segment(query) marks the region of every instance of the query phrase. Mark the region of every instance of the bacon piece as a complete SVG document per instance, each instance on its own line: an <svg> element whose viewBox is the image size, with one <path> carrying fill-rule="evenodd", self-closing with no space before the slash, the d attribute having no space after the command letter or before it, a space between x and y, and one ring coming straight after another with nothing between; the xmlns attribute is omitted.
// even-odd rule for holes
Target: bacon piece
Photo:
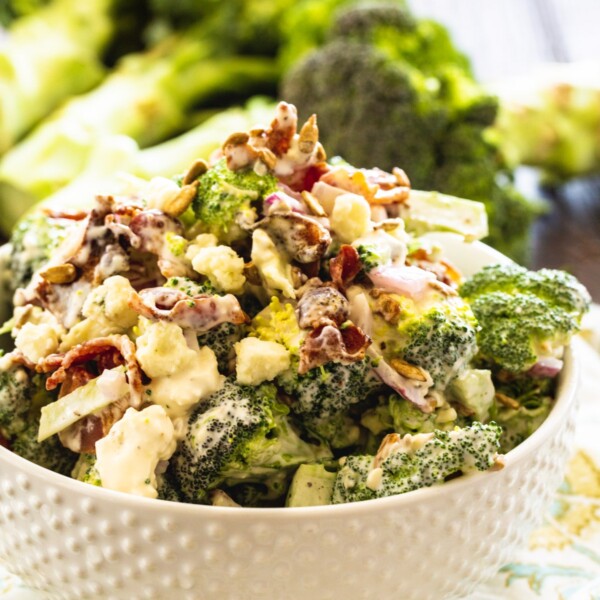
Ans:
<svg viewBox="0 0 600 600"><path fill-rule="evenodd" d="M304 293L298 303L297 309L299 317L298 320L299 326L306 329L314 329L326 325L332 325L338 327L349 319L350 308L347 299L338 291L334 288L329 286L325 286L321 283L320 287L313 287Z"/></svg>
<svg viewBox="0 0 600 600"><path fill-rule="evenodd" d="M113 335L106 337L98 338L85 342L74 347L65 354L52 354L38 364L37 371L46 373L55 371L46 381L46 388L50 391L67 380L69 371L73 366L77 366L87 362L97 360L100 365L113 364L116 360L115 349L121 357L119 364L125 364L127 368L126 376L130 389L130 396L129 405L138 408L141 404L142 376L135 354L135 344L125 335ZM108 354L108 358L102 356ZM110 361L110 363L101 361Z"/></svg>
<svg viewBox="0 0 600 600"><path fill-rule="evenodd" d="M297 130L297 111L295 106L284 102L280 102L277 107L275 117L266 133L266 147L270 150L278 157L284 156L288 151L291 145L292 140Z"/></svg>
<svg viewBox="0 0 600 600"><path fill-rule="evenodd" d="M300 360L298 373L303 374L311 369L325 364L329 362L338 362L344 364L349 364L364 359L367 349L371 343L370 338L359 328L352 323L340 330L332 325L326 325L313 330L306 338L300 350Z"/></svg>
<svg viewBox="0 0 600 600"><path fill-rule="evenodd" d="M361 263L358 253L354 247L349 245L342 245L337 256L332 259L329 264L330 275L333 281L340 290L344 291L347 286L352 282L361 269Z"/></svg>
<svg viewBox="0 0 600 600"><path fill-rule="evenodd" d="M76 453L87 453L94 454L96 442L106 436L114 424L121 419L130 405L127 399L123 398L113 403L106 407L97 414L87 415L62 431L58 435L61 442L65 447Z"/></svg>
<svg viewBox="0 0 600 600"><path fill-rule="evenodd" d="M277 244L283 247L292 259L304 264L313 262L322 258L331 242L331 236L328 230L314 219L296 212L274 212L255 225L266 230Z"/></svg>
<svg viewBox="0 0 600 600"><path fill-rule="evenodd" d="M140 315L154 321L161 320L174 323L183 328L189 328L199 332L205 332L225 322L236 324L241 324L247 322L247 317L243 311L236 297L231 294L219 296L202 295L191 297L179 290L160 287L142 290L138 295L132 296L129 302L129 306Z"/></svg>

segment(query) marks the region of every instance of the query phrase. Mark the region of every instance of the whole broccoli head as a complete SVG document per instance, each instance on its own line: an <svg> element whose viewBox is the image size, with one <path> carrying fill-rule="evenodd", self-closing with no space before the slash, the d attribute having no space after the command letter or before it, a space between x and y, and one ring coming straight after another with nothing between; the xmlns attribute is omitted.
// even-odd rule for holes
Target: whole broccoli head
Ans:
<svg viewBox="0 0 600 600"><path fill-rule="evenodd" d="M460 293L470 302L481 328L477 337L480 357L508 371L517 373L527 371L543 356L555 356L579 328L580 320L590 303L589 293L575 278L566 273L548 269L532 272L516 265L499 265L487 266L461 286Z"/></svg>
<svg viewBox="0 0 600 600"><path fill-rule="evenodd" d="M489 469L496 463L501 428L493 423L488 424L474 423L471 426L447 432L437 430L428 434L407 435L403 438L396 434L391 434L384 439L376 456L350 456L341 460L342 466L336 478L332 500L333 504L366 500L404 493L443 482L445 478L455 473Z"/></svg>
<svg viewBox="0 0 600 600"><path fill-rule="evenodd" d="M439 138L446 124L447 116L442 106L435 101L435 94L427 87L421 74L403 63L397 64L371 45L351 40L339 39L331 42L308 56L288 73L283 82L282 96L297 106L302 115L318 113L320 138L329 154L341 154L347 161L358 166L390 168L390 164L400 165L410 173L411 181L425 181L435 167L436 157L432 141ZM402 124L403 131L397 130L392 133L392 124Z"/></svg>
<svg viewBox="0 0 600 600"><path fill-rule="evenodd" d="M288 409L277 401L275 386L266 384L257 387L241 386L227 380L223 388L204 401L190 416L187 434L171 461L170 469L177 487L187 502L203 502L207 492L222 483L229 485L245 481L261 481L284 469L330 456L329 449L304 442L299 436L286 417Z"/></svg>
<svg viewBox="0 0 600 600"><path fill-rule="evenodd" d="M320 139L330 154L339 154L358 167L376 166L388 170L398 165L407 171L414 189L434 190L484 203L490 215L490 241L520 262L526 259L528 229L532 219L540 213L539 205L531 203L518 194L506 179L508 172L495 144L485 135L486 129L494 123L498 107L497 99L486 92L473 80L467 60L454 46L446 30L440 25L429 21L415 20L402 7L393 4L375 5L344 9L333 26L330 41L304 57L284 77L280 95L296 105L302 118L314 112L319 116Z"/></svg>
<svg viewBox="0 0 600 600"><path fill-rule="evenodd" d="M245 222L249 224L253 223L256 218L255 206L259 205L262 200L277 189L277 179L270 174L260 175L250 169L234 171L227 167L226 160L224 158L199 178L199 185L197 194L193 202L193 208L195 215L204 231L212 233L221 241L230 242L244 236L244 232L240 227L240 223Z"/></svg>

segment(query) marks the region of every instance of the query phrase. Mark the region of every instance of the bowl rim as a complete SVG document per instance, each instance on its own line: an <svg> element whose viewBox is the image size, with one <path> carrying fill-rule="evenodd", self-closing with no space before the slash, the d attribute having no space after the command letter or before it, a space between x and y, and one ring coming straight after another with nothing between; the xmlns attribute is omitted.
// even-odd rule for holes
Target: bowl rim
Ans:
<svg viewBox="0 0 600 600"><path fill-rule="evenodd" d="M436 485L389 497L342 504L304 507L272 507L268 508L226 507L174 502L137 496L91 485L60 474L35 464L13 453L6 448L0 446L0 464L6 463L32 477L43 480L65 491L94 497L100 502L106 501L122 508L141 509L160 512L162 517L175 513L179 516L225 517L229 519L244 520L251 518L288 519L338 518L372 513L373 509L391 509L417 505L432 498L440 497L445 492L459 492L515 467L545 443L573 406L575 399L580 375L578 339L565 349L564 367L561 372L554 405L548 416L536 431L518 446L506 454L504 470L496 472L477 472Z"/></svg>

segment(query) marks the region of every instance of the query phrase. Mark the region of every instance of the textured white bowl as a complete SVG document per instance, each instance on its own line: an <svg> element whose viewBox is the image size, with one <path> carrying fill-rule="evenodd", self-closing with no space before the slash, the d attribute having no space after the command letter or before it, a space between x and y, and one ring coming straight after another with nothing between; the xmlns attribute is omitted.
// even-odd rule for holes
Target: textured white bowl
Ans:
<svg viewBox="0 0 600 600"><path fill-rule="evenodd" d="M238 600L263 598L270 600L353 600L383 598L428 600L459 597L471 591L477 583L494 574L537 523L562 477L573 437L577 370L572 351L567 352L555 407L540 429L507 456L505 470L460 478L439 486L385 499L335 506L287 509L241 509L187 505L138 498L83 484L40 468L0 447L0 557L10 570L53 599L92 599ZM487 263L507 259L482 244L464 244L451 235L436 235L456 264L469 274Z"/></svg>

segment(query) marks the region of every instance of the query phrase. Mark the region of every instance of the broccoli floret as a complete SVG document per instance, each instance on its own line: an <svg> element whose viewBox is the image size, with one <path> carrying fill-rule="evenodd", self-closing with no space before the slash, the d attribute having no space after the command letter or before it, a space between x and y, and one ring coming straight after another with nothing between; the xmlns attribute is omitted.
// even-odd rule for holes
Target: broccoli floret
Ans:
<svg viewBox="0 0 600 600"><path fill-rule="evenodd" d="M548 269L542 269L538 271L530 271L521 266L510 263L486 266L463 284L460 290L461 295L467 299L472 298L491 292L504 292L510 294L516 294L526 292L533 294L553 305L580 316L589 309L591 301L589 293L583 285L573 276L563 271Z"/></svg>
<svg viewBox="0 0 600 600"><path fill-rule="evenodd" d="M85 453L80 455L71 473L71 478L100 487L102 486L101 479L95 465L96 461L96 455Z"/></svg>
<svg viewBox="0 0 600 600"><path fill-rule="evenodd" d="M385 438L376 457L370 456L348 456L340 461L342 466L335 480L332 504L358 501L390 496L441 483L446 478L459 472L485 471L496 463L501 428L494 423L487 424L473 423L471 426L447 432L437 430L432 433L401 437L393 433Z"/></svg>
<svg viewBox="0 0 600 600"><path fill-rule="evenodd" d="M27 285L35 272L41 268L48 260L52 254L68 234L69 230L75 225L76 221L65 219L57 219L48 217L42 213L36 213L22 220L14 230L10 242L12 249L10 263L10 268L12 277L11 284L13 290Z"/></svg>
<svg viewBox="0 0 600 600"><path fill-rule="evenodd" d="M198 191L193 203L193 210L203 229L216 235L221 241L230 242L243 237L243 231L240 227L240 220L252 224L256 218L255 206L268 195L277 190L277 179L270 174L260 175L250 169L234 171L227 168L226 159L222 160L200 177Z"/></svg>
<svg viewBox="0 0 600 600"><path fill-rule="evenodd" d="M227 380L223 388L204 401L191 415L186 436L171 461L170 467L177 487L186 501L199 502L204 500L207 492L221 484L231 485L242 482L260 482L282 470L330 456L327 448L307 443L300 438L287 418L288 409L276 400L276 388L272 385L262 385L257 387L241 386Z"/></svg>
<svg viewBox="0 0 600 600"><path fill-rule="evenodd" d="M32 397L35 392L35 386L32 382L32 378L24 368L14 368L9 370L0 372L0 429L9 437L10 437L24 430L27 425L27 418L32 406Z"/></svg>
<svg viewBox="0 0 600 600"><path fill-rule="evenodd" d="M390 358L398 357L412 365L416 365L429 373L437 389L444 390L450 381L462 372L477 351L476 342L477 321L468 305L454 299L437 303L423 313L408 314L394 329L391 336L386 342L385 355Z"/></svg>
<svg viewBox="0 0 600 600"><path fill-rule="evenodd" d="M348 415L348 411L355 405L365 401L370 394L381 387L381 383L372 372L371 362L369 358L349 364L333 362L312 369L301 375L297 373L297 364L293 362L292 367L277 378L276 382L286 394L292 398L291 405L292 412L299 417L305 426L335 448L342 448L356 443L360 434L358 427Z"/></svg>
<svg viewBox="0 0 600 600"><path fill-rule="evenodd" d="M474 276L461 287L460 294L469 301L481 327L477 337L480 357L512 372L524 372L533 366L541 356L555 356L578 330L581 318L590 303L590 297L586 289L573 277L568 274L546 269L533 273L515 265L493 265L485 268Z"/></svg>
<svg viewBox="0 0 600 600"><path fill-rule="evenodd" d="M14 453L38 465L69 477L78 459L78 455L65 448L60 442L56 435L40 443L37 440L38 436L39 424L38 419L30 424L22 431L17 434L11 441L11 448Z"/></svg>

